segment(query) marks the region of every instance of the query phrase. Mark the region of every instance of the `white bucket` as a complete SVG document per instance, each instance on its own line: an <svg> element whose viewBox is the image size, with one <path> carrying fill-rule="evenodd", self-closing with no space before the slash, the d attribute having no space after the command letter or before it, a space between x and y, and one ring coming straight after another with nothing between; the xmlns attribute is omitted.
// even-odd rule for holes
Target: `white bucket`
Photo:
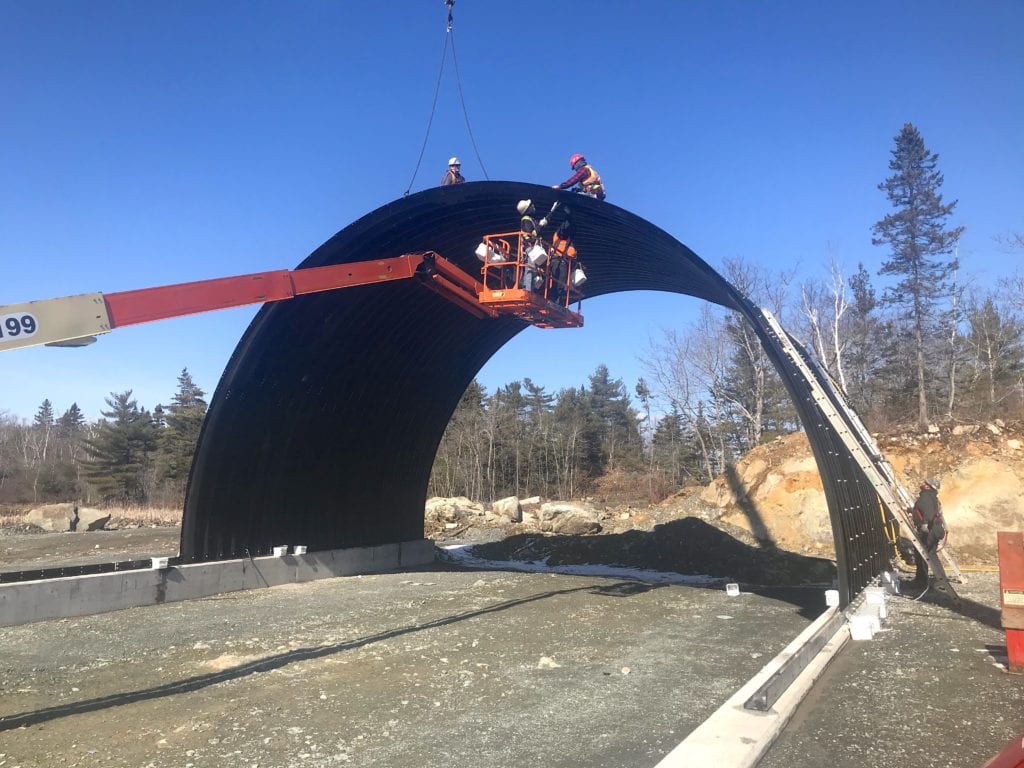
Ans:
<svg viewBox="0 0 1024 768"><path fill-rule="evenodd" d="M825 598L826 606L831 607L837 607L839 604L839 594L838 590L825 590Z"/></svg>
<svg viewBox="0 0 1024 768"><path fill-rule="evenodd" d="M532 266L537 267L543 265L547 259L547 253L543 247L535 244L527 252L529 262Z"/></svg>
<svg viewBox="0 0 1024 768"><path fill-rule="evenodd" d="M572 282L574 287L579 287L585 282L587 278L584 272L581 268L576 268L573 273Z"/></svg>
<svg viewBox="0 0 1024 768"><path fill-rule="evenodd" d="M738 583L726 583L726 594L731 597L739 596L740 590Z"/></svg>
<svg viewBox="0 0 1024 768"><path fill-rule="evenodd" d="M852 640L860 641L865 640L871 640L874 634L873 625L870 617L862 615L855 615L850 617L849 627Z"/></svg>
<svg viewBox="0 0 1024 768"><path fill-rule="evenodd" d="M488 252L492 249L489 249L486 243L482 242L476 247L475 254L482 263L488 257Z"/></svg>
<svg viewBox="0 0 1024 768"><path fill-rule="evenodd" d="M278 557L282 557L287 555L288 546L277 546L273 547L273 556Z"/></svg>
<svg viewBox="0 0 1024 768"><path fill-rule="evenodd" d="M307 546L303 545L293 545L293 554L298 555L303 555L307 553Z"/></svg>

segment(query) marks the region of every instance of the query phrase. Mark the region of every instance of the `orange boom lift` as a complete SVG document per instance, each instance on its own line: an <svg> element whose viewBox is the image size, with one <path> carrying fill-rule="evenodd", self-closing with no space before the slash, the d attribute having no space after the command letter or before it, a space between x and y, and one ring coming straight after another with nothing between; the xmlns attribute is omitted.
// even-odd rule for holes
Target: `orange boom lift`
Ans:
<svg viewBox="0 0 1024 768"><path fill-rule="evenodd" d="M541 327L582 327L582 316L567 309L570 295L578 299L580 294L567 290L562 305L547 300L549 285L541 292L492 290L432 250L385 259L295 270L277 270L107 294L93 293L0 306L0 351L39 345L78 347L95 342L97 336L124 326L252 304L286 300L305 294L414 278L480 319L510 314ZM502 262L501 266L514 266L517 277L527 268L517 262ZM481 269L486 282L490 264Z"/></svg>

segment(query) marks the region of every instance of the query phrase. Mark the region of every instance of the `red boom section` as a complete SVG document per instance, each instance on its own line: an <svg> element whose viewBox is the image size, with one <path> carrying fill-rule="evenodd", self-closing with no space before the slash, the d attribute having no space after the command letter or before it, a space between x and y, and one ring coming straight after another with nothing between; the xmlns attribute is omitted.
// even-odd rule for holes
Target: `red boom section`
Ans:
<svg viewBox="0 0 1024 768"><path fill-rule="evenodd" d="M114 293L104 295L112 328L251 304L285 300L300 295L386 281L411 278L423 260L422 254L408 254L394 258L296 270L279 270Z"/></svg>

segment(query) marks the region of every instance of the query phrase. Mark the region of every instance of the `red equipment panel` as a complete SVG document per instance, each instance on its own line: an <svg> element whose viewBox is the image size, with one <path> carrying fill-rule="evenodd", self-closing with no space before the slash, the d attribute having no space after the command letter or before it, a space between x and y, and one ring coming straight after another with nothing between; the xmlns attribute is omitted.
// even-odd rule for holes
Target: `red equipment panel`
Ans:
<svg viewBox="0 0 1024 768"><path fill-rule="evenodd" d="M997 532L1002 618L1002 625L1006 632L1007 641L1008 663L1010 671L1024 673L1024 532Z"/></svg>

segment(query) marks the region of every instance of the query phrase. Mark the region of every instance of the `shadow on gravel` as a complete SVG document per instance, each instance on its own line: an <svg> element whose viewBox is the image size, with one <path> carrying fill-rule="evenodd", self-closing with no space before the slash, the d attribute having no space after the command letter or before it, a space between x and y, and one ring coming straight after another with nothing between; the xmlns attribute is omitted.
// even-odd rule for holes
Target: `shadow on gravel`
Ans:
<svg viewBox="0 0 1024 768"><path fill-rule="evenodd" d="M292 663L329 656L393 638L515 608L530 603L562 595L584 592L617 597L627 597L654 589L665 585L648 585L625 581L596 587L591 586L552 590L419 624L397 628L365 637L331 645L297 649L221 671L192 677L141 690L125 692L37 710L0 717L0 732L47 722L74 715L195 691L217 684L284 667Z"/></svg>
<svg viewBox="0 0 1024 768"><path fill-rule="evenodd" d="M959 595L960 605L955 605L952 600L946 597L936 590L931 582L921 576L928 573L919 569L915 579L906 583L903 596L912 601L919 601L945 608L962 617L990 627L1002 632L1001 613L999 608L987 605ZM952 589L956 589L955 582Z"/></svg>
<svg viewBox="0 0 1024 768"><path fill-rule="evenodd" d="M530 562L542 561L551 566L576 565L609 565L714 577L743 583L747 591L782 600L810 610L815 617L824 608L821 593L798 588L804 585L830 585L836 576L835 564L830 560L805 556L770 547L757 547L746 544L698 518L684 518L658 525L651 531L634 530L622 533L585 536L517 534L496 542L473 545L473 554L482 559Z"/></svg>

